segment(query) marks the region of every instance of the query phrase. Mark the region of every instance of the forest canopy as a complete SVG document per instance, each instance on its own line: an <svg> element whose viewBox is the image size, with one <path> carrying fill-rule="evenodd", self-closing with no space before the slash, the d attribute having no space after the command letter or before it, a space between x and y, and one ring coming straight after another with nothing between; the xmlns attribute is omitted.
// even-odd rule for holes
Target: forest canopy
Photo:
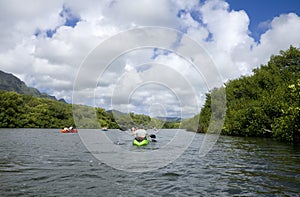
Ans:
<svg viewBox="0 0 300 197"><path fill-rule="evenodd" d="M178 127L179 124L175 122L170 122L152 118L146 115L133 113L127 114L119 112L108 112L102 108L98 108L82 105L73 105L51 99L37 97L29 95L19 94L15 92L0 90L0 100L1 104L0 109L0 128L59 128L72 126L82 128L100 128L104 127L112 129L120 129L125 130L137 126L144 126L147 128L173 128ZM74 120L75 116L76 123Z"/></svg>
<svg viewBox="0 0 300 197"><path fill-rule="evenodd" d="M300 50L292 46L287 51L280 51L280 55L275 55L271 57L267 65L262 65L258 68L253 70L253 75L249 76L244 76L238 79L232 80L225 84L227 107L224 125L221 133L227 135L248 136L271 137L284 141L299 143L300 139L300 54ZM208 93L205 104L201 111L199 121L199 126L198 131L206 132L208 127L211 114L211 93Z"/></svg>
<svg viewBox="0 0 300 197"><path fill-rule="evenodd" d="M94 128L105 127L113 129L128 129L134 126L144 125L148 128L182 128L193 131L200 132L210 132L215 128L211 125L218 124L212 121L212 108L217 116L223 116L220 109L212 107L212 97L217 99L213 102L218 103L218 99L224 99L220 93L226 91L226 106L225 121L221 133L227 135L269 137L284 141L299 143L300 141L300 50L292 46L287 51L280 51L280 55L273 55L267 64L253 70L252 76L245 76L229 81L219 88L215 88L206 94L206 101L200 113L194 117L186 120L175 122L170 122L152 118L146 115L130 113L129 114L109 112L102 108L93 108L88 106L74 105L69 104L52 99L40 98L30 95L19 94L15 92L0 90L0 128L61 128L67 126L76 126L74 120L74 110L77 110L75 114L77 123L82 128Z"/></svg>

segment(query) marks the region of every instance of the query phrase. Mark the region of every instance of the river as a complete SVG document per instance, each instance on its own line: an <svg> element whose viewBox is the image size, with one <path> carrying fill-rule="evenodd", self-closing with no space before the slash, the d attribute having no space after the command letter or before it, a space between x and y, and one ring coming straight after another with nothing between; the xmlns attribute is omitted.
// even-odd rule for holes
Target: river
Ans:
<svg viewBox="0 0 300 197"><path fill-rule="evenodd" d="M298 196L300 192L300 147L294 145L277 142L270 139L249 138L220 136L218 140L209 153L204 156L199 157L199 139L203 139L204 134L197 134L188 148L174 161L166 165L150 171L140 172L132 172L117 169L98 159L87 148L81 139L80 135L75 133L62 135L58 129L0 129L0 196L127 196ZM131 151L135 148L140 152L150 151L151 155L165 146L167 137L163 137L177 131L163 130L157 133L158 143L145 147L133 147L131 143L131 136L123 138L119 130L109 130L105 135L109 137L114 144Z"/></svg>

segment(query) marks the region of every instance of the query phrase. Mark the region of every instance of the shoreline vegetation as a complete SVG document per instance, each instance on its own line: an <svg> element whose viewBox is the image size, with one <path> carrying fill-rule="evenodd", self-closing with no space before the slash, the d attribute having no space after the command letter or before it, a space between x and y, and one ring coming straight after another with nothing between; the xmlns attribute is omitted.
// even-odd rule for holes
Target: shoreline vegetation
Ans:
<svg viewBox="0 0 300 197"><path fill-rule="evenodd" d="M225 121L221 133L223 135L258 137L267 137L276 139L280 141L284 141L294 143L300 143L300 54L300 49L291 46L287 51L280 51L280 55L273 55L267 64L253 70L252 76L243 76L237 79L231 80L224 84L224 87L216 88L207 93L205 103L201 110L200 114L187 121L191 121L199 120L199 128L190 130L204 133L208 132L212 111L211 100L212 96L218 101L218 96L222 91L226 90L226 108ZM218 114L218 107L216 107L214 113Z"/></svg>
<svg viewBox="0 0 300 197"><path fill-rule="evenodd" d="M30 95L21 94L11 91L0 90L0 100L1 104L0 109L0 128L60 128L72 126L82 128L102 128L127 130L134 126L147 125L147 128L178 128L180 123L175 121L170 122L159 119L152 118L149 116L142 114L137 114L131 113L127 114L116 111L109 111L109 112L102 108L95 108L83 105L74 105L45 98L40 98Z"/></svg>
<svg viewBox="0 0 300 197"><path fill-rule="evenodd" d="M222 129L221 134L225 135L274 138L281 141L296 143L300 143L300 49L291 46L287 51L280 51L280 54L272 56L267 64L253 70L252 76L243 76L237 79L231 80L224 84L224 87L215 88L206 94L206 101L199 114L192 118L181 121L173 122L152 118L146 115L130 113L126 114L115 111L107 111L102 108L97 108L81 105L74 105L45 98L39 98L35 96L20 94L12 91L0 90L0 128L60 128L71 125L76 126L74 119L80 128L97 128L106 127L110 129L118 129L125 130L130 128L135 125L147 125L148 128L181 128L190 131L205 133L209 131L208 129L211 122L212 108L211 103L212 97L218 101L218 95L226 90L226 106L225 121ZM214 113L218 113L219 108L215 107Z"/></svg>

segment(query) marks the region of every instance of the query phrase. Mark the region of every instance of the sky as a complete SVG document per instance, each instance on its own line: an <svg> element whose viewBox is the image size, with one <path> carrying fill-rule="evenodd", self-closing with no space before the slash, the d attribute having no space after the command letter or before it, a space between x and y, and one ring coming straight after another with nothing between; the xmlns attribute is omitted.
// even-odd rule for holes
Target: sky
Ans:
<svg viewBox="0 0 300 197"><path fill-rule="evenodd" d="M230 4L230 8L236 10L245 10L250 20L249 29L251 31L251 35L255 40L255 41L259 42L260 35L266 31L269 27L268 25L274 17L277 17L283 14L294 13L299 15L300 11L300 0L291 0L287 1L283 0L274 0L270 2L269 0L253 0L249 1L245 0L237 1L239 0L226 0Z"/></svg>
<svg viewBox="0 0 300 197"><path fill-rule="evenodd" d="M181 1L175 0L89 0L85 1L75 0L40 1L36 0L1 0L0 5L0 70L16 75L28 85L59 98L64 98L67 102L119 110L125 112L143 113L153 116L167 116L190 117L198 113L205 100L205 94L213 88L244 75L251 75L253 69L267 63L271 55L278 54L280 50L288 49L290 45L300 48L300 0L250 0L200 0Z"/></svg>

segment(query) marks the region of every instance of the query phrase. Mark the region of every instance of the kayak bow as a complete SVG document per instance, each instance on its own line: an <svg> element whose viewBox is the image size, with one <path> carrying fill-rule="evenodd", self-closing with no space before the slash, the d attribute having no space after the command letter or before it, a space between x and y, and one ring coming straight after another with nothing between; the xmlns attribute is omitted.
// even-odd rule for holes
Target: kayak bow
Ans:
<svg viewBox="0 0 300 197"><path fill-rule="evenodd" d="M133 141L133 145L140 146L144 146L149 144L149 140L147 139L146 138L141 141L140 141L135 138Z"/></svg>

